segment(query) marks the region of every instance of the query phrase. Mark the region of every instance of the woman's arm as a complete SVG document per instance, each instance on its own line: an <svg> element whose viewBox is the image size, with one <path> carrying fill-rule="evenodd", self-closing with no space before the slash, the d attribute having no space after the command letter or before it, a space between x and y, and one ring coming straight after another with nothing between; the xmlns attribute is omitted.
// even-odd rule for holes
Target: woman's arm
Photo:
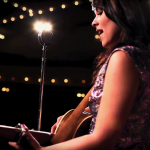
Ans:
<svg viewBox="0 0 150 150"><path fill-rule="evenodd" d="M137 93L139 85L139 78L138 73L133 62L133 61L127 53L120 51L114 53L110 59L107 70L105 78L105 82L102 99L100 105L95 128L94 133L90 135L87 135L77 138L61 143L52 146L46 147L41 148L41 150L49 150L53 149L57 150L77 150L75 149L82 150L92 150L96 149L105 150L111 150L115 146L117 142L120 137L122 131L133 106Z"/></svg>
<svg viewBox="0 0 150 150"><path fill-rule="evenodd" d="M137 70L134 65L133 61L127 53L120 51L114 53L110 59L107 70L105 78L105 82L103 92L103 94L97 117L97 119L95 127L93 134L91 134L80 137L64 142L50 146L46 147L39 147L36 143L37 147L33 146L36 150L98 150L96 149L103 150L112 150L116 144L121 135L123 129L125 125L134 103L137 93L139 85L139 78ZM31 141L30 143L34 143L34 140L29 140ZM31 137L30 135L29 138Z"/></svg>

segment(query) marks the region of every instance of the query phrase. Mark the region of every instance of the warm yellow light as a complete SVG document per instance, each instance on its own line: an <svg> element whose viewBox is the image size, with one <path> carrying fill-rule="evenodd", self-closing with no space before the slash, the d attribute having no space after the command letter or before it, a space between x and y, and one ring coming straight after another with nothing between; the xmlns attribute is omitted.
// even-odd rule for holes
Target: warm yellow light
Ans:
<svg viewBox="0 0 150 150"><path fill-rule="evenodd" d="M68 79L64 79L64 83L68 83Z"/></svg>
<svg viewBox="0 0 150 150"><path fill-rule="evenodd" d="M16 3L15 2L14 7L18 7L18 4Z"/></svg>
<svg viewBox="0 0 150 150"><path fill-rule="evenodd" d="M8 88L6 88L6 92L9 92L11 90Z"/></svg>
<svg viewBox="0 0 150 150"><path fill-rule="evenodd" d="M33 13L33 10L31 9L29 9L29 13Z"/></svg>
<svg viewBox="0 0 150 150"><path fill-rule="evenodd" d="M33 13L29 13L29 16L32 17L33 15Z"/></svg>
<svg viewBox="0 0 150 150"><path fill-rule="evenodd" d="M39 77L38 82L41 82L41 78L40 79Z"/></svg>
<svg viewBox="0 0 150 150"><path fill-rule="evenodd" d="M49 9L49 11L53 12L51 11L55 10L51 7Z"/></svg>
<svg viewBox="0 0 150 150"><path fill-rule="evenodd" d="M29 81L29 78L27 77L24 78L25 81Z"/></svg>
<svg viewBox="0 0 150 150"><path fill-rule="evenodd" d="M35 24L35 30L40 31L47 30L45 31L49 31L53 28L52 27L49 23L44 23L38 22L36 23Z"/></svg>
<svg viewBox="0 0 150 150"><path fill-rule="evenodd" d="M66 7L63 3L61 7L64 9Z"/></svg>
<svg viewBox="0 0 150 150"><path fill-rule="evenodd" d="M7 23L7 20L5 19L4 18L3 23Z"/></svg>
<svg viewBox="0 0 150 150"><path fill-rule="evenodd" d="M0 39L4 39L6 37L4 35L0 34Z"/></svg>
<svg viewBox="0 0 150 150"><path fill-rule="evenodd" d="M15 77L10 78L14 81L15 79Z"/></svg>
<svg viewBox="0 0 150 150"><path fill-rule="evenodd" d="M95 39L99 39L99 35L95 35Z"/></svg>
<svg viewBox="0 0 150 150"><path fill-rule="evenodd" d="M85 94L81 94L81 97L85 97Z"/></svg>
<svg viewBox="0 0 150 150"><path fill-rule="evenodd" d="M55 79L52 79L51 82L54 83L55 83Z"/></svg>
<svg viewBox="0 0 150 150"><path fill-rule="evenodd" d="M45 24L44 25L44 30L49 31L50 31L52 27L51 26L51 25L47 23Z"/></svg>
<svg viewBox="0 0 150 150"><path fill-rule="evenodd" d="M82 83L85 83L87 81L83 80L82 79Z"/></svg>
<svg viewBox="0 0 150 150"><path fill-rule="evenodd" d="M19 16L21 20L22 19L25 17L22 15Z"/></svg>
<svg viewBox="0 0 150 150"><path fill-rule="evenodd" d="M38 13L41 14L43 13L42 10L39 10Z"/></svg>
<svg viewBox="0 0 150 150"><path fill-rule="evenodd" d="M75 5L78 5L80 3L77 1L75 1Z"/></svg>
<svg viewBox="0 0 150 150"><path fill-rule="evenodd" d="M2 89L3 92L7 90L6 89L4 86Z"/></svg>
<svg viewBox="0 0 150 150"><path fill-rule="evenodd" d="M92 2L92 0L89 0L89 2Z"/></svg>
<svg viewBox="0 0 150 150"><path fill-rule="evenodd" d="M3 0L4 3L7 3L9 1L7 0Z"/></svg>
<svg viewBox="0 0 150 150"><path fill-rule="evenodd" d="M13 17L11 17L11 21L15 21L15 18Z"/></svg>
<svg viewBox="0 0 150 150"><path fill-rule="evenodd" d="M1 75L0 78L1 80Z"/></svg>
<svg viewBox="0 0 150 150"><path fill-rule="evenodd" d="M22 7L22 10L25 11L28 9L26 7Z"/></svg>
<svg viewBox="0 0 150 150"><path fill-rule="evenodd" d="M81 93L77 93L77 97L81 97Z"/></svg>

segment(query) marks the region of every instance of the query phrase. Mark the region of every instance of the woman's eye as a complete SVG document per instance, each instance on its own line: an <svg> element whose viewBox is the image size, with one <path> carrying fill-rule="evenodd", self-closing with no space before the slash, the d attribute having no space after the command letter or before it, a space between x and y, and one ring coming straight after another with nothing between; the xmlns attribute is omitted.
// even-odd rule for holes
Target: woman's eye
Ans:
<svg viewBox="0 0 150 150"><path fill-rule="evenodd" d="M100 10L97 15L102 15L103 11L104 10Z"/></svg>

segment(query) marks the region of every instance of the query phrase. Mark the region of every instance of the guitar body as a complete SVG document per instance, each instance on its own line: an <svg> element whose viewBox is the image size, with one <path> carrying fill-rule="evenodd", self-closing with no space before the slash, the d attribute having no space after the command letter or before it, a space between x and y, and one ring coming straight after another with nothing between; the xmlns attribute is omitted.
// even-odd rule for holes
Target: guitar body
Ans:
<svg viewBox="0 0 150 150"><path fill-rule="evenodd" d="M83 135L88 134L90 126L92 116L88 113L87 112L83 112L80 117L76 123L76 124L74 128L71 132L67 140L78 137ZM75 110L73 109L71 110L69 110L61 119L56 129L54 134L57 134L58 130L64 125L66 121L70 116L73 112Z"/></svg>

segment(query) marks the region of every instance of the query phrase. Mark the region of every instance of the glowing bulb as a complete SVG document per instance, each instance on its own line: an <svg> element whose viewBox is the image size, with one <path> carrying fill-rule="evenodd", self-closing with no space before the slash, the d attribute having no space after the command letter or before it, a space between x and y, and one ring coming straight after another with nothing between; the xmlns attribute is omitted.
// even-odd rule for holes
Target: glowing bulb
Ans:
<svg viewBox="0 0 150 150"><path fill-rule="evenodd" d="M68 83L68 79L64 79L64 83Z"/></svg>
<svg viewBox="0 0 150 150"><path fill-rule="evenodd" d="M66 6L64 4L60 7L62 7L63 10Z"/></svg>
<svg viewBox="0 0 150 150"><path fill-rule="evenodd" d="M75 5L78 5L80 3L77 1L76 0Z"/></svg>
<svg viewBox="0 0 150 150"><path fill-rule="evenodd" d="M21 20L22 19L25 17L22 15L19 16Z"/></svg>
<svg viewBox="0 0 150 150"><path fill-rule="evenodd" d="M7 23L7 20L5 19L4 18L3 23Z"/></svg>
<svg viewBox="0 0 150 150"><path fill-rule="evenodd" d="M4 35L0 34L0 39L4 39L6 37Z"/></svg>
<svg viewBox="0 0 150 150"><path fill-rule="evenodd" d="M11 17L11 21L15 21L15 18L13 17Z"/></svg>
<svg viewBox="0 0 150 150"><path fill-rule="evenodd" d="M41 78L40 79L39 77L38 82L41 82Z"/></svg>
<svg viewBox="0 0 150 150"><path fill-rule="evenodd" d="M31 9L29 9L29 13L33 13L33 10Z"/></svg>
<svg viewBox="0 0 150 150"><path fill-rule="evenodd" d="M22 10L25 11L28 9L26 7L22 7Z"/></svg>
<svg viewBox="0 0 150 150"><path fill-rule="evenodd" d="M7 87L5 91L8 92L11 90L8 88Z"/></svg>
<svg viewBox="0 0 150 150"><path fill-rule="evenodd" d="M82 83L85 83L87 81L83 80L82 79Z"/></svg>
<svg viewBox="0 0 150 150"><path fill-rule="evenodd" d="M7 0L3 0L4 3L7 3L9 1Z"/></svg>
<svg viewBox="0 0 150 150"><path fill-rule="evenodd" d="M43 28L44 26L44 30L49 31L50 31L52 27L51 26L51 25L47 23L48 24L44 24Z"/></svg>
<svg viewBox="0 0 150 150"><path fill-rule="evenodd" d="M32 17L33 15L33 13L29 13L29 16Z"/></svg>
<svg viewBox="0 0 150 150"><path fill-rule="evenodd" d="M85 94L81 94L81 97L85 97Z"/></svg>
<svg viewBox="0 0 150 150"><path fill-rule="evenodd" d="M27 77L24 78L25 81L29 81L29 78Z"/></svg>
<svg viewBox="0 0 150 150"><path fill-rule="evenodd" d="M18 4L16 3L15 2L14 7L18 7Z"/></svg>
<svg viewBox="0 0 150 150"><path fill-rule="evenodd" d="M95 39L99 39L99 35L95 35Z"/></svg>
<svg viewBox="0 0 150 150"><path fill-rule="evenodd" d="M52 79L51 82L54 83L55 83L55 79Z"/></svg>
<svg viewBox="0 0 150 150"><path fill-rule="evenodd" d="M53 12L51 11L55 10L51 7L49 9L49 11Z"/></svg>
<svg viewBox="0 0 150 150"><path fill-rule="evenodd" d="M2 89L3 92L7 90L6 89L4 86Z"/></svg>
<svg viewBox="0 0 150 150"><path fill-rule="evenodd" d="M38 13L41 14L43 13L42 10L39 10Z"/></svg>
<svg viewBox="0 0 150 150"><path fill-rule="evenodd" d="M81 93L77 93L77 97L81 97Z"/></svg>

